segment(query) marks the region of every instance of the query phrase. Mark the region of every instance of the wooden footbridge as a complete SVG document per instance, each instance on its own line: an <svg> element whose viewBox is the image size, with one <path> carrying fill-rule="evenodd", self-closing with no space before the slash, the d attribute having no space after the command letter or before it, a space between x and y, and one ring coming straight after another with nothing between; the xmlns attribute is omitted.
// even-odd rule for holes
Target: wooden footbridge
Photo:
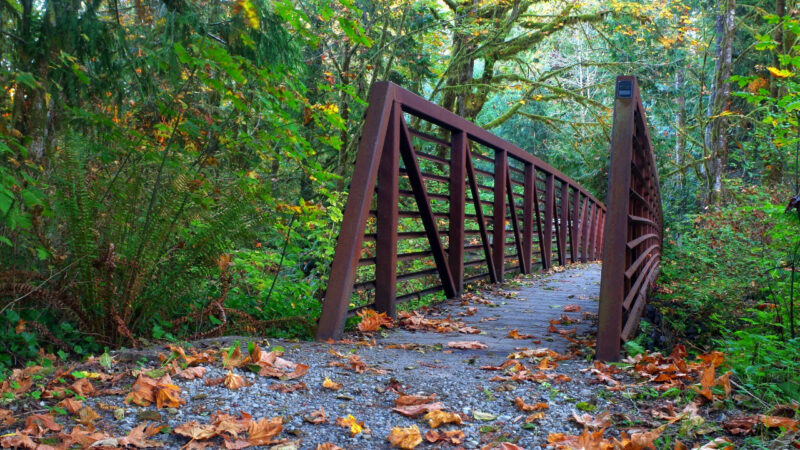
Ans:
<svg viewBox="0 0 800 450"><path fill-rule="evenodd" d="M616 80L608 194L605 204L556 168L470 122L390 82L377 83L372 90L317 333L318 340L340 337L347 317L366 307L395 316L395 304L440 291L449 299L462 295L465 285L482 279L501 284L511 273L528 273L570 263L602 260L597 347L598 359L617 360L621 343L634 334L659 267L663 221L657 171L637 83L634 77L622 76Z"/></svg>

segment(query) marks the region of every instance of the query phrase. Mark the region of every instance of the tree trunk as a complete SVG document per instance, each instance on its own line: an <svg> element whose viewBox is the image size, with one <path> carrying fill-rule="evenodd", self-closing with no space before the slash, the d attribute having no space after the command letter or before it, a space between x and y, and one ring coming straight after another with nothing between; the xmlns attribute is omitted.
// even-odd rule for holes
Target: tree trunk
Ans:
<svg viewBox="0 0 800 450"><path fill-rule="evenodd" d="M686 100L684 91L685 71L685 67L683 64L676 70L675 79L675 89L679 96L675 100L677 107L675 121L676 137L676 141L674 149L674 160L676 167L682 167L684 163L684 157L686 150ZM681 170L677 174L679 187L683 188L685 175Z"/></svg>
<svg viewBox="0 0 800 450"><path fill-rule="evenodd" d="M722 195L722 181L723 173L727 165L728 153L728 121L725 116L719 116L727 109L731 94L730 83L726 82L730 78L732 71L732 55L735 24L735 0L726 0L720 5L721 9L716 24L716 62L707 111L708 122L705 129L705 145L707 154L709 158L705 165L706 184L705 201L707 205L718 203Z"/></svg>

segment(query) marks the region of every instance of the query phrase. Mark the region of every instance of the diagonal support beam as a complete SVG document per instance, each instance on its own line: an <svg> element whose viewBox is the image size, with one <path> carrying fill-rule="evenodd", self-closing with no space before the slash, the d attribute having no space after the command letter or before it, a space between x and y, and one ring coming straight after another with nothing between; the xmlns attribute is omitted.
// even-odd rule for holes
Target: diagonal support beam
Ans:
<svg viewBox="0 0 800 450"><path fill-rule="evenodd" d="M401 128L400 153L404 162L413 194L415 198L436 265L442 282L442 286L446 296L450 298L456 297L456 292L451 271L440 239L438 229L424 182L406 123L401 119Z"/></svg>

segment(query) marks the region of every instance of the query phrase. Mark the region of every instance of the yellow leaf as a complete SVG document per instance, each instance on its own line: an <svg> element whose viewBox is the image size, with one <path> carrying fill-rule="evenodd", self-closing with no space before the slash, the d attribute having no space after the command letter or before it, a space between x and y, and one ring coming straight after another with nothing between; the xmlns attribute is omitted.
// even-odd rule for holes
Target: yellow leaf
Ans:
<svg viewBox="0 0 800 450"><path fill-rule="evenodd" d="M337 383L333 381L328 377L327 376L323 382L323 387L329 389L334 390L338 390L342 388L342 384L341 383Z"/></svg>
<svg viewBox="0 0 800 450"><path fill-rule="evenodd" d="M341 417L336 419L336 425L341 427L350 429L351 436L354 436L363 432L364 432L364 423L359 421L352 415L348 415L347 417Z"/></svg>
<svg viewBox="0 0 800 450"><path fill-rule="evenodd" d="M787 70L775 68L776 67L767 67L768 71L775 77L780 78L786 78L792 76L793 74L792 72Z"/></svg>

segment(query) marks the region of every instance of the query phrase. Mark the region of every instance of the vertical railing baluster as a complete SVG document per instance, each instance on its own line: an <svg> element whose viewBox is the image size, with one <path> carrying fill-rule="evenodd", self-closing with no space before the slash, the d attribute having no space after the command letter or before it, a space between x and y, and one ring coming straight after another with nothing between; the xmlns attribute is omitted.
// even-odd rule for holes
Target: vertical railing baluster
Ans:
<svg viewBox="0 0 800 450"><path fill-rule="evenodd" d="M533 231L533 215L535 184L535 168L533 164L526 164L524 172L523 213L523 257L529 274L532 272L532 251Z"/></svg>
<svg viewBox="0 0 800 450"><path fill-rule="evenodd" d="M384 312L392 318L396 315L395 301L396 297L397 263L397 239L399 190L400 122L402 113L399 105L394 103L389 121L383 152L378 170L377 187L376 236L375 280L375 309L379 312Z"/></svg>
<svg viewBox="0 0 800 450"><path fill-rule="evenodd" d="M448 252L449 266L452 272L454 285L457 297L463 293L464 267L464 236L465 208L465 190L467 139L465 131L455 131L452 135L450 159L449 202L449 248Z"/></svg>
<svg viewBox="0 0 800 450"><path fill-rule="evenodd" d="M573 188L572 200L571 217L570 238L571 262L576 264L579 260L578 248L579 242L579 227L580 219L579 214L580 196L580 192L577 188Z"/></svg>
<svg viewBox="0 0 800 450"><path fill-rule="evenodd" d="M543 240L544 239L545 260L543 261L544 269L550 269L552 265L552 250L554 203L554 177L552 173L546 173L545 190L545 211Z"/></svg>
<svg viewBox="0 0 800 450"><path fill-rule="evenodd" d="M562 266L567 264L566 256L567 236L569 217L569 186L566 181L562 181L560 191L560 216L559 220L560 224L559 233L559 239L561 243L559 250L559 261Z"/></svg>
<svg viewBox="0 0 800 450"><path fill-rule="evenodd" d="M494 193L493 216L493 256L498 282L503 282L504 278L505 254L505 194L506 176L508 160L507 155L505 150L495 150L494 175Z"/></svg>

